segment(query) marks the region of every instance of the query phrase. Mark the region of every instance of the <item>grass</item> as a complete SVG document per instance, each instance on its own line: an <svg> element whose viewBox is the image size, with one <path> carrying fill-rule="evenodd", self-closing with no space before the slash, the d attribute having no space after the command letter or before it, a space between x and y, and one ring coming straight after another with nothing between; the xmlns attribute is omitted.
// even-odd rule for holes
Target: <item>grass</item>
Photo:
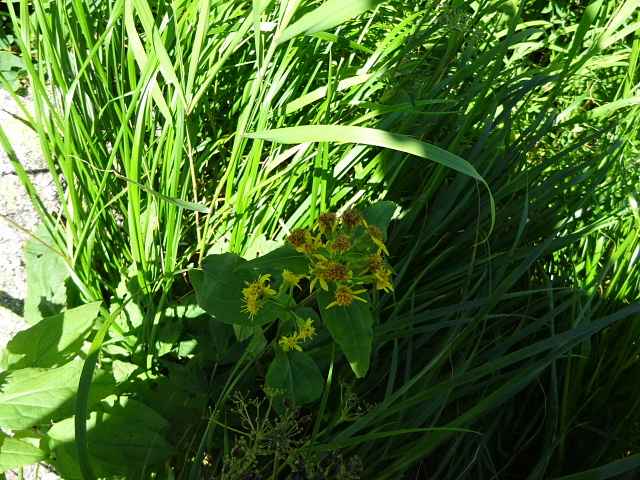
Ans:
<svg viewBox="0 0 640 480"><path fill-rule="evenodd" d="M199 265L206 253L228 251L251 256L269 249L267 239L281 241L292 228L312 225L320 212L385 199L400 205L387 242L396 276L394 293L381 296L374 312L374 352L369 376L355 382L346 363L321 344L308 355L329 366L323 401L308 408L319 414L316 443L329 449L339 446L362 459L366 478L560 478L572 474L633 479L638 460L640 406L637 401L638 245L637 169L639 13L635 2L594 1L585 7L566 1L461 3L353 2L359 16L304 15L318 6L312 2L154 2L148 1L50 2L35 0L31 16L26 1L20 2L20 42L36 103L36 116L23 115L41 137L44 154L64 204L60 216L39 208L43 221L69 272L68 307L103 299L103 318L122 306L130 322L115 322L102 355L104 363L124 358L151 373L163 369L163 354L183 352L187 341L205 334L185 316L168 348L163 343L173 319L167 312L189 299L190 287L181 274L189 264ZM197 477L200 467L194 451L230 452L232 439L207 436L211 429L196 421L210 402L176 391L192 417L175 419L172 441L187 435L192 445L175 457L185 464L172 475ZM261 371L246 354L230 366L214 362L204 367L217 394L236 388L254 391ZM17 159L12 160L36 206L42 205ZM173 411L150 393L146 405L165 414ZM406 136L374 143L370 129ZM421 139L422 158L406 153Z"/></svg>

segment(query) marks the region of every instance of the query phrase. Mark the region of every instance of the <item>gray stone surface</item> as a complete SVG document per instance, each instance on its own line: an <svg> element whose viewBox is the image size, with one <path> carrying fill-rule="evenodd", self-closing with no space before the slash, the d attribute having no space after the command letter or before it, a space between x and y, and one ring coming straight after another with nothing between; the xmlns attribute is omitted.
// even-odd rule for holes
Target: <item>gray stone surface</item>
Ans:
<svg viewBox="0 0 640 480"><path fill-rule="evenodd" d="M27 279L22 250L28 235L0 216L0 348L6 346L7 342L18 332L29 327L21 317L27 290ZM41 153L39 139L36 133L23 122L24 114L7 91L0 89L0 125L8 137L20 162L25 169L48 209L58 209L56 190ZM5 150L0 145L0 213L29 233L34 233L41 222ZM21 473L17 471L9 471L5 473L7 479L44 480L52 480L58 478L45 464L25 467ZM33 103L29 97L23 99L30 110Z"/></svg>
<svg viewBox="0 0 640 480"><path fill-rule="evenodd" d="M4 346L13 335L27 326L21 319L27 288L22 248L28 235L0 216L0 346ZM8 92L0 88L0 124L10 141L17 157L44 201L47 208L56 209L58 204L55 186L42 156L38 136L25 122L24 114ZM0 147L0 213L28 232L34 233L40 223L39 218L4 148ZM23 99L28 109L32 111L33 100L28 97Z"/></svg>

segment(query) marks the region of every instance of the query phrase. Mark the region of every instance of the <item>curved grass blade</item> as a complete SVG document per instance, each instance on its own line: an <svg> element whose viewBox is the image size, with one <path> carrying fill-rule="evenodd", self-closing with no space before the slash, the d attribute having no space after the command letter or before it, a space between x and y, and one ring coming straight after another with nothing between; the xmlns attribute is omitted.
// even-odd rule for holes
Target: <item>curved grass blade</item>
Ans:
<svg viewBox="0 0 640 480"><path fill-rule="evenodd" d="M78 465L84 480L95 480L96 476L91 465L88 443L87 428L89 394L92 386L93 374L99 358L101 349L107 333L116 319L125 309L128 303L144 290L142 289L135 294L126 299L119 308L109 315L96 334L91 344L83 366L78 386L75 409L75 422L74 427L76 442L76 448ZM188 270L184 269L161 276L155 281L160 281L166 277L187 272Z"/></svg>
<svg viewBox="0 0 640 480"><path fill-rule="evenodd" d="M445 431L449 432L470 433L482 435L480 432L466 428L446 427L422 427L420 428L414 428L372 433L348 438L340 441L339 446L344 447L361 444L367 442L378 439L414 433L440 432ZM337 443L326 443L310 447L312 451L325 451L335 447Z"/></svg>
<svg viewBox="0 0 640 480"><path fill-rule="evenodd" d="M176 206L182 208L207 214L211 212L206 206L164 195L129 178L125 176L112 172L118 177L123 179L144 191L158 198Z"/></svg>
<svg viewBox="0 0 640 480"><path fill-rule="evenodd" d="M620 460L612 462L606 465L571 475L561 477L557 477L552 480L602 480L614 477L623 473L640 468L640 454L636 454Z"/></svg>
<svg viewBox="0 0 640 480"><path fill-rule="evenodd" d="M276 44L281 44L299 35L305 34L308 35L330 29L374 7L382 1L380 0L328 0L319 7L303 16L300 20L289 26L275 41Z"/></svg>
<svg viewBox="0 0 640 480"><path fill-rule="evenodd" d="M436 146L408 136L371 128L351 126L316 125L310 126L287 127L252 133L245 133L244 137L260 139L286 144L290 144L310 142L341 142L363 144L382 147L404 152L430 160L469 176L483 183L488 190L491 207L491 231L495 220L495 203L488 184L472 165L460 157Z"/></svg>

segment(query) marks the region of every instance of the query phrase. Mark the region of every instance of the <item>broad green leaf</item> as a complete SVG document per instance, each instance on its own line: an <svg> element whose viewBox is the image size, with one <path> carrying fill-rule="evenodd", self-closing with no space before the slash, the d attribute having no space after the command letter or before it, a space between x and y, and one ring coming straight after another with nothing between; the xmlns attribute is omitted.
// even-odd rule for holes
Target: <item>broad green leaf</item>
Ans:
<svg viewBox="0 0 640 480"><path fill-rule="evenodd" d="M125 397L110 396L98 404L97 411L92 412L87 422L88 432L89 451L93 469L97 476L104 477L130 475L152 466L176 453L175 449L160 433L169 426L168 422L154 410L132 399ZM74 428L74 419L70 418L56 424L49 430L50 448L55 451L58 459L55 465L64 478L80 478L80 472L77 463Z"/></svg>
<svg viewBox="0 0 640 480"><path fill-rule="evenodd" d="M0 51L0 73L8 83L12 84L15 89L19 88L20 84L17 80L21 76L26 73L24 62L21 56L11 52L11 48L3 48L4 51ZM0 40L0 43L5 43Z"/></svg>
<svg viewBox="0 0 640 480"><path fill-rule="evenodd" d="M73 361L61 367L49 369L41 368L28 368L0 373L0 425L6 428L15 429L27 428L60 420L70 416L74 412L78 384L83 365L83 361ZM88 403L93 404L111 393L115 385L113 377L103 371L99 371L94 375Z"/></svg>
<svg viewBox="0 0 640 480"><path fill-rule="evenodd" d="M363 211L363 217L369 225L376 225L385 235L389 224L398 206L394 203L389 201L380 201L366 207Z"/></svg>
<svg viewBox="0 0 640 480"><path fill-rule="evenodd" d="M85 340L91 331L100 308L101 302L95 302L66 311L54 316L45 318L30 328L16 334L3 351L0 366L3 370L19 369L29 367L38 367L47 368L60 366L68 362L78 355Z"/></svg>
<svg viewBox="0 0 640 480"><path fill-rule="evenodd" d="M67 266L63 258L52 250L34 239L29 238L24 248L25 260L27 272L27 294L24 307L24 317L26 322L32 325L44 318L58 314L66 302L66 289L65 282L70 276ZM48 245L56 245L44 226L40 226L36 232L35 236Z"/></svg>
<svg viewBox="0 0 640 480"><path fill-rule="evenodd" d="M206 396L208 392L208 381L205 368L203 366L203 362L204 354L201 352L197 354L190 356L188 362L184 365L168 361L159 360L167 368L169 377L171 382L178 387L195 395L202 396Z"/></svg>
<svg viewBox="0 0 640 480"><path fill-rule="evenodd" d="M356 295L366 300L366 303L356 300L349 306L341 306L337 305L327 308L335 299L333 293L320 290L318 297L318 302L323 322L335 340L341 348L357 377L360 378L365 376L369 368L373 337L372 322L369 296L365 293Z"/></svg>
<svg viewBox="0 0 640 480"><path fill-rule="evenodd" d="M258 234L244 252L242 256L246 259L250 261L258 257L266 254L275 250L281 246L281 242L276 241L267 239L264 234Z"/></svg>
<svg viewBox="0 0 640 480"><path fill-rule="evenodd" d="M208 335L203 337L208 343L208 347L205 351L205 355L212 359L218 364L228 352L229 348L233 348L236 345L240 344L240 342L232 342L231 347L229 347L229 344L234 332L233 327L228 324L223 323L210 315L207 321L208 329ZM242 351L238 351L238 354L236 360L239 359L246 346L243 346Z"/></svg>
<svg viewBox="0 0 640 480"><path fill-rule="evenodd" d="M4 472L8 470L15 469L25 466L34 464L46 459L48 456L45 452L29 443L10 436L0 430L0 472Z"/></svg>
<svg viewBox="0 0 640 480"><path fill-rule="evenodd" d="M134 364L128 362L124 362L117 359L112 360L112 366L111 370L115 381L118 385L128 380L132 376L134 372L138 371L140 367Z"/></svg>
<svg viewBox="0 0 640 480"><path fill-rule="evenodd" d="M309 259L302 253L298 252L290 246L286 245L266 254L246 262L239 265L236 270L251 269L266 269L271 268L283 270L288 270L295 274L307 274L309 271Z"/></svg>
<svg viewBox="0 0 640 480"><path fill-rule="evenodd" d="M274 395L274 399L279 399L285 396L291 398L292 404L299 405L311 402L319 398L322 393L324 382L323 378L314 360L305 353L295 350L284 352L279 349L268 370L265 381L265 387L285 390L283 395ZM280 401L276 400L274 406L278 406Z"/></svg>
<svg viewBox="0 0 640 480"><path fill-rule="evenodd" d="M271 301L266 302L255 317L251 319L248 313L241 311L245 308L244 298L242 290L250 283L257 280L257 275L254 271L238 268L248 262L234 253L208 255L203 261L201 270L195 269L191 271L189 277L194 287L198 304L207 312L223 323L247 326L258 326L289 315L287 309Z"/></svg>
<svg viewBox="0 0 640 480"><path fill-rule="evenodd" d="M300 20L291 25L275 40L276 44L281 44L299 35L305 34L307 35L330 29L339 25L347 20L364 12L374 7L382 1L380 0L328 0L319 7L303 16Z"/></svg>

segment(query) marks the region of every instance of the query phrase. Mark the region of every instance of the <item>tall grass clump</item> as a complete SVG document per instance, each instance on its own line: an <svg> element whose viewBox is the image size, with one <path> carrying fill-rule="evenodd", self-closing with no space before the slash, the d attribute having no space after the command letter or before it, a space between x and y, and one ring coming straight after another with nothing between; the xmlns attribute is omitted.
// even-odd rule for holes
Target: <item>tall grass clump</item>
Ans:
<svg viewBox="0 0 640 480"><path fill-rule="evenodd" d="M599 467L585 476L625 473L632 479L637 465L637 409L635 387L627 381L637 375L637 350L634 346L638 307L637 255L638 251L637 180L637 39L637 5L596 2L574 16L570 26L523 4L522 11L504 9L478 21L489 35L481 53L451 47L457 36L451 35L415 60L412 75L423 73L424 83L412 82L421 100L447 97L463 114L441 114L436 122L421 121L416 111L384 120L384 127L414 134L468 160L489 184L496 204L495 224L481 214L490 207L481 189L470 189L467 179L434 165L420 165L399 154L388 154L394 178L387 197L405 206L407 214L396 224L391 251L398 252L396 298L385 297L380 304L380 323L376 331L380 346L376 371L388 372L384 381L373 377L358 387L361 396L377 390L381 406L338 435L338 439L375 428L407 432L370 446L380 470L376 478L395 478L412 465L416 478L548 478ZM435 426L433 434L409 436L413 427Z"/></svg>
<svg viewBox="0 0 640 480"><path fill-rule="evenodd" d="M334 146L326 143L285 148L249 138L243 134L285 126L349 123L360 117L354 98L370 96L384 87L391 58L372 54L386 32L379 27L397 16L394 7L379 7L358 21L341 24L338 34L321 33L277 42L292 21L301 18L315 6L270 2L249 6L240 2L185 2L171 6L165 2L102 2L87 5L77 2L42 2L34 4L35 13L30 17L23 1L21 18L22 51L31 53L29 67L36 106L36 117L23 113L40 134L49 168L64 178L57 185L64 209L57 215L40 210L50 235L66 261L84 298L97 299L113 295L123 274L133 276L140 285L149 285L150 298L170 290L174 272L191 261L197 264L212 245L222 242L239 253L280 231L282 222L289 227L311 222L318 212L362 197L375 198L385 194L379 183L359 178L380 168L371 159L347 145L333 155ZM404 22L394 34L416 27ZM373 118L361 126L375 126ZM28 188L37 205L36 192Z"/></svg>
<svg viewBox="0 0 640 480"><path fill-rule="evenodd" d="M257 1L21 1L12 12L36 105L34 116L24 109L24 118L38 133L62 203L61 212L47 212L13 152L6 131L0 137L46 227L27 248L30 290L24 313L34 330L3 353L4 380L24 398L21 380L42 374L41 391L65 379L55 411L46 410L37 394L27 400L41 409L23 421L15 418L12 399L0 396L0 420L36 449L6 465L19 466L44 458L70 478L338 478L594 478L631 478L640 464L637 396L638 251L637 167L639 14L636 2L595 1L585 7L555 0L549 2ZM363 208L365 221L387 227L376 240L387 250L394 281L359 299L374 310L325 309L327 296L302 295L280 270L296 270L306 247L319 283L319 248L333 253L328 232L280 248L293 230L314 227L322 212ZM224 315L229 285L244 289L245 307L258 320L262 300L290 286L289 310L330 327L299 352L278 347L281 333L291 341L314 337L309 323L298 333L285 332L296 316L269 322L239 320L240 310ZM46 324L55 353L43 354L32 339L44 334ZM359 256L357 231L342 226L353 238L351 262ZM343 324L361 328L347 344ZM254 278L238 276L250 267L266 269ZM276 377L291 391L272 389ZM346 314L343 323L323 310Z"/></svg>

